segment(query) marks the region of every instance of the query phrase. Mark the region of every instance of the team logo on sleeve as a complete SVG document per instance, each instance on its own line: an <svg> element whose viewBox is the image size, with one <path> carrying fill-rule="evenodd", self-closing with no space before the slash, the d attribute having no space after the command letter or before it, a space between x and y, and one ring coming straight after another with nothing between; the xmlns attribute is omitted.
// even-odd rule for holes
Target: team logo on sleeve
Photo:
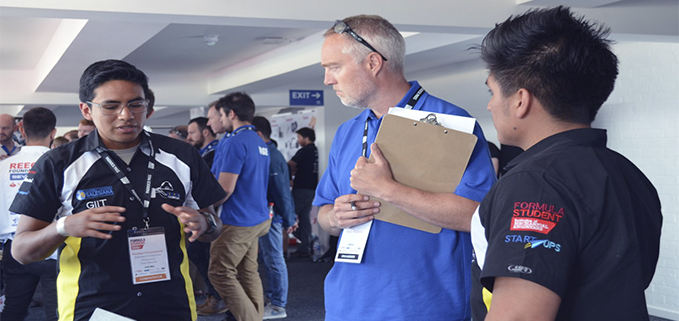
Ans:
<svg viewBox="0 0 679 321"><path fill-rule="evenodd" d="M524 249L534 249L538 247L542 247L555 250L556 252L560 252L561 246L561 245L549 240L545 239L546 240L534 240L530 242L527 243L524 247Z"/></svg>
<svg viewBox="0 0 679 321"><path fill-rule="evenodd" d="M564 209L562 208L557 209L556 206L544 203L532 202L514 202L513 216L511 221L510 230L517 231L530 231L547 234L560 222L564 215Z"/></svg>
<svg viewBox="0 0 679 321"><path fill-rule="evenodd" d="M508 234L510 235L505 235L505 239L504 242L507 243L528 243L533 241L537 239L537 237L528 235L520 235Z"/></svg>
<svg viewBox="0 0 679 321"><path fill-rule="evenodd" d="M509 265L507 268L509 272L521 274L532 274L533 271L532 270L530 267L526 267L521 265Z"/></svg>

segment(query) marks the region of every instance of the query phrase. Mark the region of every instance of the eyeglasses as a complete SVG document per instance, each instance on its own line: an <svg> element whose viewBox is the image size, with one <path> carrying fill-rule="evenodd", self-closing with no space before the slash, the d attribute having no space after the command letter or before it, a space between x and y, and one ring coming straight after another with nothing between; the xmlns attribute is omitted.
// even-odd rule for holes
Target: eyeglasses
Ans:
<svg viewBox="0 0 679 321"><path fill-rule="evenodd" d="M385 62L388 59L378 51L354 31L342 20L337 20L332 29L338 34L342 34L345 32L349 33L355 40L364 45L368 48L374 52L379 54Z"/></svg>
<svg viewBox="0 0 679 321"><path fill-rule="evenodd" d="M129 109L131 113L138 114L147 111L148 100L134 100L136 101L131 101L126 104L116 103L105 103L101 104L88 101L85 102L91 105L95 105L101 108L102 114L107 115L119 115L126 106Z"/></svg>
<svg viewBox="0 0 679 321"><path fill-rule="evenodd" d="M181 131L175 128L174 128L169 131L170 134L173 134L183 139L186 139L188 134L189 133L184 133Z"/></svg>

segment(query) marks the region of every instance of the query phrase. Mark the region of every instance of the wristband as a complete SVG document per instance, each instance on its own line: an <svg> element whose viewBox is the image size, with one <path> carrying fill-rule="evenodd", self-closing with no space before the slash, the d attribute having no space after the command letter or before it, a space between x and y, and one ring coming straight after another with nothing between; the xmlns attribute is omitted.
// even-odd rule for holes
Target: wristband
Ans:
<svg viewBox="0 0 679 321"><path fill-rule="evenodd" d="M66 237L71 236L66 232L65 227L65 221L66 217L62 217L58 219L56 225L56 230L59 235Z"/></svg>

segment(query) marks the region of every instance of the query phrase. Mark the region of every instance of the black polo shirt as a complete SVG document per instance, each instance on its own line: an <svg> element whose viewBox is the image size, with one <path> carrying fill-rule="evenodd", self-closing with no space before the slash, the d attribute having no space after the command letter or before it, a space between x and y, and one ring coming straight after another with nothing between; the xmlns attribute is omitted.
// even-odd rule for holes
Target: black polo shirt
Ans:
<svg viewBox="0 0 679 321"><path fill-rule="evenodd" d="M606 131L594 129L577 129L550 136L516 157L509 165L510 169L494 186L480 205L478 216L483 229L479 230L479 225L472 224L473 242L478 259L485 253L485 262L481 259L481 284L492 292L494 277L517 277L543 285L560 296L562 300L556 320L648 320L648 314L644 294L653 276L658 258L662 218L659 198L654 187L639 169L623 156L606 147ZM473 319L483 320L483 316L476 314ZM476 282L475 294L481 293Z"/></svg>
<svg viewBox="0 0 679 321"><path fill-rule="evenodd" d="M149 209L150 227L164 227L171 280L133 286L126 232L134 227L142 229L142 205L124 186L96 150L101 143L96 130L85 138L46 153L33 167L12 205L10 210L47 222L53 222L55 212L62 216L72 215L93 207L108 205L123 206L128 210L122 214L127 218L120 231L112 232L113 238L109 240L86 238L68 237L59 252L58 296L60 320L88 320L94 309L98 307L138 320L196 320L195 301L189 274L184 231L176 216L161 209L161 204L199 208L207 207L225 197L225 193L207 167L196 149L189 145L161 135L150 134L148 139L143 132L139 148L128 166L111 151L111 157L124 172L142 199L145 190L150 152L149 137L155 150L155 167L152 173L151 198Z"/></svg>
<svg viewBox="0 0 679 321"><path fill-rule="evenodd" d="M311 143L298 150L291 160L296 163L296 171L293 182L293 189L308 189L315 190L318 183L318 152L315 144Z"/></svg>

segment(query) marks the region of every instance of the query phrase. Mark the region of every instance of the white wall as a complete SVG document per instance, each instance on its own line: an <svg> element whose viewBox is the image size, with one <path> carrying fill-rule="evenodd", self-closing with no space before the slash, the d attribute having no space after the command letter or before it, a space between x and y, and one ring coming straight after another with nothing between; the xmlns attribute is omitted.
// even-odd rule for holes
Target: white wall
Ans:
<svg viewBox="0 0 679 321"><path fill-rule="evenodd" d="M639 167L652 182L660 195L664 218L662 231L660 256L655 276L646 293L650 314L679 321L679 140L679 43L637 43L620 43L614 47L620 61L620 72L614 92L600 111L593 126L607 129L609 141L608 146L624 155Z"/></svg>
<svg viewBox="0 0 679 321"><path fill-rule="evenodd" d="M620 72L614 92L598 114L594 127L608 129L608 146L624 155L637 165L652 181L659 193L663 208L664 218L659 262L653 282L646 292L650 314L679 321L679 211L679 123L679 43L618 43L614 49L620 60ZM478 120L488 140L497 143L496 133L489 113L485 108L490 97L484 84L487 76L486 70L478 63L463 63L407 75L408 80L417 80L429 93L463 107ZM353 115L352 110L341 106L338 100L333 100L332 91L326 91L326 128L328 148L338 125Z"/></svg>
<svg viewBox="0 0 679 321"><path fill-rule="evenodd" d="M317 146L319 153L319 179L323 174L327 166L328 156L334 136L339 126L343 123L359 114L363 110L344 106L331 88L327 87L324 91L324 101L325 105L322 109L324 114L323 129L323 135L319 134L320 128L317 132Z"/></svg>

